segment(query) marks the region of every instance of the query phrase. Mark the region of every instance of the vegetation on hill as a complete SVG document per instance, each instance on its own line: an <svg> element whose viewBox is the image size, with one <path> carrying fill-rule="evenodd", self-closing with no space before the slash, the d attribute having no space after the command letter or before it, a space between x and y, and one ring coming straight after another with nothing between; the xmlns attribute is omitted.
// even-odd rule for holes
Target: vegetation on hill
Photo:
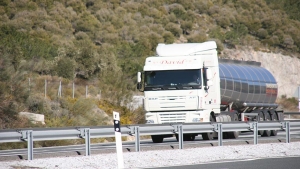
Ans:
<svg viewBox="0 0 300 169"><path fill-rule="evenodd" d="M46 126L50 127L88 125L102 125L108 123L102 116L95 114L95 105L110 114L112 110L118 110L124 118L123 123L143 123L141 110L132 111L126 107L126 101L130 101L131 96L135 91L136 72L141 70L145 58L150 55L155 55L155 49L158 43L191 42L202 42L208 40L216 40L221 57L223 48L236 48L240 46L249 46L255 49L276 52L296 53L300 51L300 16L299 12L300 3L295 0L188 0L89 0L1 0L0 6L0 128L12 128L33 126L29 122L23 121L21 123L17 113L21 111L27 111L46 115ZM96 92L101 90L101 101L96 97L85 98L83 92L73 98L71 89L63 89L63 97L57 97L57 88L51 88L45 98L43 91L43 80L70 85L73 81L78 85L77 92L87 85L91 86ZM29 79L32 79L32 84L28 84Z"/></svg>

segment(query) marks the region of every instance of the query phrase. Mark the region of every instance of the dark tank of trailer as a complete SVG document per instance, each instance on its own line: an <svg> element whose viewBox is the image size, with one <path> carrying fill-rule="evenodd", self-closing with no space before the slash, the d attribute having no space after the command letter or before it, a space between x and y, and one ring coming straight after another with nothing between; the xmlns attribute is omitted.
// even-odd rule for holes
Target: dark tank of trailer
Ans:
<svg viewBox="0 0 300 169"><path fill-rule="evenodd" d="M277 96L278 92L278 88L276 80L272 74L266 69L262 67L260 62L250 61L246 61L223 59L219 59L220 86L221 98L221 111L225 111L228 110L233 111L233 110L237 111L241 120L254 120L258 121L271 120L283 120L283 115L281 110L275 110L279 105L275 103Z"/></svg>

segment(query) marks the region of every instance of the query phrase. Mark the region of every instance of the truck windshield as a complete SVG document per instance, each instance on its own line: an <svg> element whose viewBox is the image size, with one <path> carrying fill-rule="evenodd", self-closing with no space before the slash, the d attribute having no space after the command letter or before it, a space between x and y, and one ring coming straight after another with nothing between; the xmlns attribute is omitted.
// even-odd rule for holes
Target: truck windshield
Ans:
<svg viewBox="0 0 300 169"><path fill-rule="evenodd" d="M145 90L166 90L187 89L197 89L201 88L201 73L200 69L191 69L189 70L174 70L154 71L146 71L145 74L145 80L144 78L145 84Z"/></svg>

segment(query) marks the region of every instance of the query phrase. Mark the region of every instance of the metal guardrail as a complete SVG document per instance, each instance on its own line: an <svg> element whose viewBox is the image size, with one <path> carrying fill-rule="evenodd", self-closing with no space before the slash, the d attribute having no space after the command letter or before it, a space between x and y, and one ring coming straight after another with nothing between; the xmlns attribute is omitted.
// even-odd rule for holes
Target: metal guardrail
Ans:
<svg viewBox="0 0 300 169"><path fill-rule="evenodd" d="M286 130L286 142L290 143L290 129L300 129L300 120L294 120L292 121L276 121L254 122L237 122L215 123L195 123L173 124L160 124L130 125L121 127L121 132L122 136L135 136L135 147L136 151L140 151L140 135L155 135L178 134L179 149L183 149L183 134L194 133L218 132L218 145L222 147L223 143L222 132L239 131L253 131L254 144L258 144L258 130ZM115 135L114 126L93 126L93 127L47 128L42 129L40 128L23 129L13 130L0 130L0 143L15 142L27 142L28 156L28 160L33 160L33 142L36 141L55 140L74 139L85 139L86 151L86 155L90 156L91 152L90 138L97 138L114 137Z"/></svg>
<svg viewBox="0 0 300 169"><path fill-rule="evenodd" d="M285 113L283 114L288 116L288 119L291 119L291 115L300 115L300 112L283 112Z"/></svg>

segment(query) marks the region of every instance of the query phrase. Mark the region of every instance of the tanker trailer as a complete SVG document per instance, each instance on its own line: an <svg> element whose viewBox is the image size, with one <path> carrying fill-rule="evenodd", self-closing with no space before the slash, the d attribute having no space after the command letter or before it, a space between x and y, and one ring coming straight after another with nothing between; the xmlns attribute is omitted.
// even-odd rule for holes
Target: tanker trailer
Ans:
<svg viewBox="0 0 300 169"><path fill-rule="evenodd" d="M205 43L165 44L159 44L156 49L157 56L147 57L144 65L143 72L138 72L138 83L137 88L144 93L144 98L143 103L147 124L160 124L215 122L246 121L256 121L281 120L282 116L282 111L277 111L275 102L277 95L277 84L275 79L271 73L260 66L258 62L232 60L224 59L219 59L217 55L216 44L213 40ZM201 134L204 140L208 140L218 137L215 132L212 133L202 133L184 134L183 140L194 140L196 135ZM165 137L171 137L174 135L152 135L151 137L154 143L162 142ZM224 138L237 138L240 132L229 132L224 134ZM260 131L262 136L276 135L277 131Z"/></svg>
<svg viewBox="0 0 300 169"><path fill-rule="evenodd" d="M283 120L283 111L275 109L279 106L275 103L277 96L278 90L277 83L273 75L269 71L262 67L260 62L250 61L244 61L224 59L219 59L220 88L221 92L221 114L231 114L225 111L235 111L238 117L233 117L234 121L258 121ZM277 135L277 131L273 130L272 131L267 130L258 132L263 136L273 136ZM232 133L236 135L230 137L236 138L238 133Z"/></svg>

